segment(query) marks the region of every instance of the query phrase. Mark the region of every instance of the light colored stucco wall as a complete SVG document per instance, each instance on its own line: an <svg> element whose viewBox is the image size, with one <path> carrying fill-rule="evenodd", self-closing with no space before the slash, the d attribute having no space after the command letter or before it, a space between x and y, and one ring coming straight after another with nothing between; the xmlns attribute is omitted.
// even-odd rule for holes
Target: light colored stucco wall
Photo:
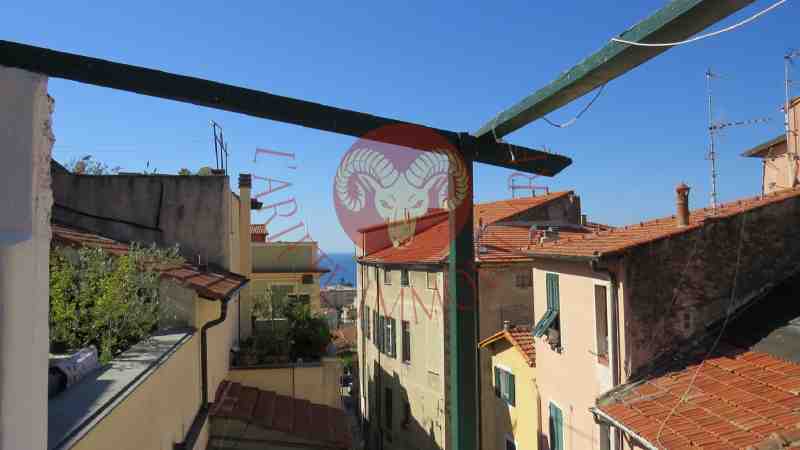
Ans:
<svg viewBox="0 0 800 450"><path fill-rule="evenodd" d="M536 369L528 366L518 349L510 345L507 341L503 340L491 345L489 351L493 353L491 357L492 374L495 366L511 372L515 377L515 405L511 406L492 392L492 396L481 405L486 406L491 404L494 414L485 419L492 422L489 427L494 431L490 433L484 432L483 450L506 450L506 436L512 437L516 444L516 448L522 450L538 450L539 416L539 396L535 373ZM494 379L489 383L494 387Z"/></svg>
<svg viewBox="0 0 800 450"><path fill-rule="evenodd" d="M541 430L549 441L549 405L552 401L562 410L565 449L599 449L599 428L589 411L598 396L611 388L611 368L598 362L595 323L594 284L605 285L610 296L610 285L601 275L591 272L588 263L541 261L536 263L533 278L536 316L536 320L540 320L547 308L546 273L550 272L559 273L560 313L563 349L560 353L551 349L543 338L535 338L537 381L541 398Z"/></svg>
<svg viewBox="0 0 800 450"><path fill-rule="evenodd" d="M229 372L227 379L249 386L264 390L273 391L278 394L307 400L313 403L328 405L335 408L342 409L339 387L339 380L342 373L341 363L335 358L323 358L320 364L289 367L235 368Z"/></svg>
<svg viewBox="0 0 800 450"><path fill-rule="evenodd" d="M0 67L0 147L7 162L0 169L0 178L3 183L3 194L0 200L4 212L0 218L0 449L46 449L47 421L48 289L48 258L50 242L50 213L52 202L50 183L50 157L53 139L51 128L52 103L47 94L47 77L20 70Z"/></svg>
<svg viewBox="0 0 800 450"><path fill-rule="evenodd" d="M141 384L134 388L132 392L80 440L72 448L76 450L95 450L100 449L133 450L149 449L154 450L172 450L174 443L183 441L200 407L200 336L198 331ZM204 430L195 448L205 448L198 445L207 441L207 426Z"/></svg>
<svg viewBox="0 0 800 450"><path fill-rule="evenodd" d="M359 364L364 370L361 376L362 410L371 427L371 432L375 433L379 424L386 431L391 432L391 442L384 438L384 449L432 449L445 448L444 334L443 317L443 280L441 272L437 272L437 290L428 289L426 271L409 271L410 286L400 286L400 270L392 270L391 286L384 284L384 269L378 269L376 281L376 268L359 265L357 281L359 296L364 296L364 304L370 309L370 330L374 331L372 312L379 309L384 316L394 317L398 325L395 331L397 356L393 358L379 353L372 339L362 340L363 334L360 324L358 330ZM401 324L404 319L409 322L411 338L411 363L402 362L402 339ZM393 423L389 431L383 419L385 387L391 387L393 395ZM408 426L402 426L405 401L409 403L412 416ZM377 301L380 288L382 301ZM357 303L362 307L360 297Z"/></svg>
<svg viewBox="0 0 800 450"><path fill-rule="evenodd" d="M254 298L266 292L274 285L284 285L293 286L293 294L302 295L309 295L309 300L312 311L319 312L321 307L320 300L320 274L313 273L313 283L311 284L302 284L303 273L251 273L250 292Z"/></svg>
<svg viewBox="0 0 800 450"><path fill-rule="evenodd" d="M226 320L219 324L207 330L208 379L208 400L212 402L219 384L228 376L230 365L230 350L235 340L239 307L238 303L239 297L236 295L229 301ZM196 302L196 315L197 321L195 326L199 331L204 324L219 317L221 301L214 301L198 298Z"/></svg>

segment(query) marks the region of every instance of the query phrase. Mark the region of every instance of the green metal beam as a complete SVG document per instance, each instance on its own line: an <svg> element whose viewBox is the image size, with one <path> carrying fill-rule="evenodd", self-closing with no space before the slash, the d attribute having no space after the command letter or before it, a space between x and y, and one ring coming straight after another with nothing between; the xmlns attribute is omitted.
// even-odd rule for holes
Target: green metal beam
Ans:
<svg viewBox="0 0 800 450"><path fill-rule="evenodd" d="M54 77L156 97L194 104L351 136L359 138L384 126L397 125L410 125L429 129L455 143L460 139L474 141L474 136L384 117L273 94L265 92L177 74L7 41L0 40L0 65L18 68ZM548 176L553 176L571 164L571 159L565 156L495 141L482 141L476 161L501 167ZM407 146L411 145L407 139L402 142L389 142ZM430 148L417 147L423 151Z"/></svg>
<svg viewBox="0 0 800 450"><path fill-rule="evenodd" d="M669 49L671 47L643 47L609 41L605 46L562 74L555 80L513 106L500 113L480 128L476 134L484 142L493 141L495 137L500 138L544 116L625 73ZM688 38L750 4L754 0L673 0L661 9L621 34L619 38L629 41L651 43L674 42Z"/></svg>

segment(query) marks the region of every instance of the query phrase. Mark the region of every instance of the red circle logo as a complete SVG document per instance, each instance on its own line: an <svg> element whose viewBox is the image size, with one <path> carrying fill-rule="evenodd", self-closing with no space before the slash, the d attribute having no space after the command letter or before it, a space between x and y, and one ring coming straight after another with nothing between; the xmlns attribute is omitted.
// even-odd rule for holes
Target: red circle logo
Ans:
<svg viewBox="0 0 800 450"><path fill-rule="evenodd" d="M447 211L456 210L457 226L462 226L466 216L459 207L472 186L464 161L454 146L443 136L425 127L401 124L382 127L357 140L346 153L339 164L334 181L333 197L339 222L354 244L363 250L376 249L390 246L399 247L409 245L417 234L427 228L431 222L439 222ZM363 242L365 233L370 234L370 243ZM454 183L451 190L449 186L450 179Z"/></svg>

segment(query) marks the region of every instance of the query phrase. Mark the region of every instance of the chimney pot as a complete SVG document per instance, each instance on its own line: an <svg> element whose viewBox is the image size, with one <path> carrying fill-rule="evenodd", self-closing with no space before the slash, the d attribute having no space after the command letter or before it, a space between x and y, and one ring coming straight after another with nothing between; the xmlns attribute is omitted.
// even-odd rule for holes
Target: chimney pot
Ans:
<svg viewBox="0 0 800 450"><path fill-rule="evenodd" d="M252 179L250 174L244 173L240 173L239 178L239 186L240 188L244 187L251 188L252 186Z"/></svg>
<svg viewBox="0 0 800 450"><path fill-rule="evenodd" d="M503 325L503 329L505 330L509 330L511 327L510 321L508 320L504 320Z"/></svg>
<svg viewBox="0 0 800 450"><path fill-rule="evenodd" d="M677 220L676 222L678 227L685 227L689 225L689 194L690 188L684 183L680 183L676 188L676 216Z"/></svg>

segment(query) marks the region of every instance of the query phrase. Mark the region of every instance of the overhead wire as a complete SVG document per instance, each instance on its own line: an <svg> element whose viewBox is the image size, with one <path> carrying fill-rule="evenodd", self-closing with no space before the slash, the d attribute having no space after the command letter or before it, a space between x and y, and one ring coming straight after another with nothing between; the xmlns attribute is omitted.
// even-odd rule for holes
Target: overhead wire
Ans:
<svg viewBox="0 0 800 450"><path fill-rule="evenodd" d="M588 110L601 95L607 83L605 83L600 86L595 95L589 103L575 116L571 119L563 123L559 124L552 121L545 116L541 118L545 121L545 122L554 127L559 128L566 128L572 125L579 120L584 113L588 111Z"/></svg>
<svg viewBox="0 0 800 450"><path fill-rule="evenodd" d="M744 232L747 216L746 212L742 216L742 222L740 227L739 240L733 278L732 282L730 299L726 310L726 314L721 328L710 348L696 368L688 385L678 401L673 406L666 418L661 423L656 438L657 445L662 446L660 439L664 429L667 423L674 414L680 404L684 403L698 376L705 362L715 351L725 331L733 311L733 305L735 300L736 290L740 267L742 249L744 241Z"/></svg>
<svg viewBox="0 0 800 450"><path fill-rule="evenodd" d="M781 0L748 18L725 28L705 34L696 36L682 41L663 43L648 43L631 41L619 38L612 38L611 41L629 45L644 47L669 47L686 44L694 42L730 31L732 31L757 19L763 15L780 6L788 0Z"/></svg>

